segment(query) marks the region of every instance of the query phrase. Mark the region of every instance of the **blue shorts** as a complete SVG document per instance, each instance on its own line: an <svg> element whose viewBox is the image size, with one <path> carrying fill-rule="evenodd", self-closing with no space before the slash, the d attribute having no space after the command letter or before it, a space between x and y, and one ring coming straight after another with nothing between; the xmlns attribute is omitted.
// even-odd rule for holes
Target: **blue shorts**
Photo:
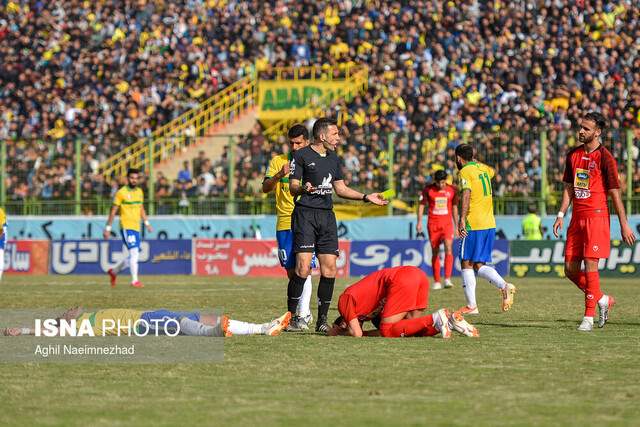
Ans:
<svg viewBox="0 0 640 427"><path fill-rule="evenodd" d="M282 267L288 270L295 268L296 262L295 254L293 251L293 230L280 230L276 231L276 235L278 246L278 256ZM315 253L312 258L311 268L315 268L317 264Z"/></svg>
<svg viewBox="0 0 640 427"><path fill-rule="evenodd" d="M123 242L128 249L136 248L140 248L140 242L141 240L139 231L125 229L121 229L121 234Z"/></svg>
<svg viewBox="0 0 640 427"><path fill-rule="evenodd" d="M492 254L496 231L494 227L491 229L467 231L468 235L464 238L461 241L460 259L474 262L491 263L492 261Z"/></svg>
<svg viewBox="0 0 640 427"><path fill-rule="evenodd" d="M176 325L179 321L180 318L185 317L195 321L200 321L200 312L176 312L163 309L160 310L145 312L141 315L141 319L147 322L151 331L155 331L157 325L159 333L162 334L166 331L173 335L176 331ZM145 323L140 323L138 331L141 335L147 332ZM169 322L165 328L165 323L169 320L175 320L175 322Z"/></svg>
<svg viewBox="0 0 640 427"><path fill-rule="evenodd" d="M7 240L7 234L8 230L6 225L5 224L2 228L3 230L3 234L1 238L0 236L0 249L5 249Z"/></svg>

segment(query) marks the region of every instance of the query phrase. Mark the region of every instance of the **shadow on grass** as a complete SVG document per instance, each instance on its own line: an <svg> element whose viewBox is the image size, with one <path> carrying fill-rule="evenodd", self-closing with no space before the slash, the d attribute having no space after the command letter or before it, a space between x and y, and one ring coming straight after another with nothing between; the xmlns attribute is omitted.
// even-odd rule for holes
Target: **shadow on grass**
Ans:
<svg viewBox="0 0 640 427"><path fill-rule="evenodd" d="M623 322L609 321L608 320L607 325L611 325L630 326L640 326L640 322ZM579 317L575 319L558 319L554 320L557 322L564 323L574 323L578 324L580 321ZM594 319L595 323L596 322L598 321Z"/></svg>
<svg viewBox="0 0 640 427"><path fill-rule="evenodd" d="M530 323L504 323L504 324L481 322L473 322L474 325L493 326L497 327L512 328L535 328L550 329L554 327L551 325L546 325ZM530 322L536 322L535 320Z"/></svg>

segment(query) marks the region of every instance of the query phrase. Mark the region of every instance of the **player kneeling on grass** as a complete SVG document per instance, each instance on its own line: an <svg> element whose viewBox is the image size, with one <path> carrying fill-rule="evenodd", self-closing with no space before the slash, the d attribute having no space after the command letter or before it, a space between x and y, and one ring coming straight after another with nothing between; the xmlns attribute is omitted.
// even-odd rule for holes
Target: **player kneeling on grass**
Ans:
<svg viewBox="0 0 640 427"><path fill-rule="evenodd" d="M328 335L350 335L356 337L378 335L389 337L433 336L440 333L443 338L450 338L452 329L468 336L479 336L477 329L466 322L460 313L450 314L448 310L441 309L432 314L424 316L423 310L428 307L429 282L425 272L411 265L384 269L369 275L346 289L339 298L338 308L340 315L329 331ZM371 331L363 332L362 325L365 320L373 320L379 317L379 331Z"/></svg>
<svg viewBox="0 0 640 427"><path fill-rule="evenodd" d="M155 335L157 330L158 334L177 334L189 336L199 336L228 337L234 335L262 335L277 336L289 323L292 314L287 313L269 322L257 324L234 320L225 315L204 314L196 311L183 312L171 311L164 309L149 311L122 309L105 309L92 312L85 312L80 306L65 311L58 319L58 324L61 320L70 321L76 318L78 327L85 319L89 321L95 336L107 336ZM14 336L25 335L35 335L35 330L28 328L7 328L0 330L0 335ZM132 325L137 329L133 330Z"/></svg>

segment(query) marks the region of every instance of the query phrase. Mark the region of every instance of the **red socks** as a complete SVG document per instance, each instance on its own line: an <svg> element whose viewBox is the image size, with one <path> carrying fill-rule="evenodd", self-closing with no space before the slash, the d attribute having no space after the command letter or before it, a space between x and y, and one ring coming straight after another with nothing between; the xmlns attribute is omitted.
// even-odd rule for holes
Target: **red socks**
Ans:
<svg viewBox="0 0 640 427"><path fill-rule="evenodd" d="M580 271L574 275L572 274L567 274L567 278L571 280L581 291L586 292L587 284L587 280L586 275L584 272Z"/></svg>
<svg viewBox="0 0 640 427"><path fill-rule="evenodd" d="M599 274L598 270L593 272L587 272L583 274L586 276L585 307L585 317L595 317L595 310L597 302L602 298L603 294L600 288Z"/></svg>
<svg viewBox="0 0 640 427"><path fill-rule="evenodd" d="M394 323L381 323L380 330L383 337L400 337L423 336L432 336L437 334L440 332L435 328L432 315L425 316L411 319L404 319Z"/></svg>
<svg viewBox="0 0 640 427"><path fill-rule="evenodd" d="M445 257L445 278L451 278L452 276L454 259L453 254L446 254Z"/></svg>
<svg viewBox="0 0 640 427"><path fill-rule="evenodd" d="M432 265L434 278L435 282L440 282L441 278L441 268L440 259L438 251L438 249L434 249L434 253L432 256Z"/></svg>

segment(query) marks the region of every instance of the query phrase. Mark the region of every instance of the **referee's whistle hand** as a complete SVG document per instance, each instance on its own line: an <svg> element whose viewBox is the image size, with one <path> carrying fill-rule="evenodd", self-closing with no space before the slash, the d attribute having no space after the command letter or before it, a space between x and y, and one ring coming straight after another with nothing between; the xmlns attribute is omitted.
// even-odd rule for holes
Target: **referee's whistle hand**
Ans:
<svg viewBox="0 0 640 427"><path fill-rule="evenodd" d="M317 189L309 182L307 182L304 187L304 191L307 193L311 193L315 191Z"/></svg>
<svg viewBox="0 0 640 427"><path fill-rule="evenodd" d="M367 199L372 203L381 206L388 205L389 201L384 199L380 193L372 193L367 196Z"/></svg>

